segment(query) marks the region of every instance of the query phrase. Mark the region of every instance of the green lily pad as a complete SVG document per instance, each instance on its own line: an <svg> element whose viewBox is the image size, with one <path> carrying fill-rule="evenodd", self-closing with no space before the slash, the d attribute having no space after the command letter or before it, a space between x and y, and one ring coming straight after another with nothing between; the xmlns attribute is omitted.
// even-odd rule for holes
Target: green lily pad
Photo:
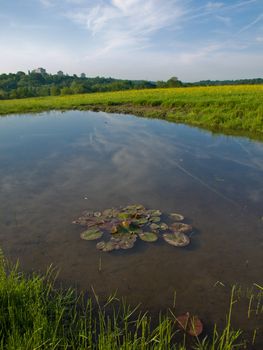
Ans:
<svg viewBox="0 0 263 350"><path fill-rule="evenodd" d="M152 232L143 232L139 234L140 239L147 242L154 242L158 240L158 235L156 233Z"/></svg>
<svg viewBox="0 0 263 350"><path fill-rule="evenodd" d="M192 232L193 229L191 225L183 223L181 223L177 222L179 223L174 223L169 227L174 231L184 233L188 233Z"/></svg>
<svg viewBox="0 0 263 350"><path fill-rule="evenodd" d="M184 220L184 216L178 213L171 213L170 216L174 221L183 221Z"/></svg>
<svg viewBox="0 0 263 350"><path fill-rule="evenodd" d="M160 227L158 224L154 223L153 222L150 226L151 230L154 231L158 230Z"/></svg>
<svg viewBox="0 0 263 350"><path fill-rule="evenodd" d="M138 225L143 225L149 222L148 221L146 218L140 218L142 219L138 219L137 222Z"/></svg>
<svg viewBox="0 0 263 350"><path fill-rule="evenodd" d="M151 215L152 216L161 216L162 214L163 213L159 210L152 209L154 210L150 209L152 210L147 210L147 214Z"/></svg>
<svg viewBox="0 0 263 350"><path fill-rule="evenodd" d="M159 228L162 230L168 230L169 227L168 226L166 223L160 223Z"/></svg>
<svg viewBox="0 0 263 350"><path fill-rule="evenodd" d="M189 237L184 234L179 232L174 232L176 233L170 234L169 233L163 234L163 239L169 244L178 247L182 247L187 246L190 242L190 241Z"/></svg>
<svg viewBox="0 0 263 350"><path fill-rule="evenodd" d="M156 216L154 216L150 218L149 221L151 221L153 223L157 223L161 221L160 217Z"/></svg>
<svg viewBox="0 0 263 350"><path fill-rule="evenodd" d="M129 213L125 212L121 212L118 214L118 218L123 220L126 219L130 218L130 217Z"/></svg>
<svg viewBox="0 0 263 350"><path fill-rule="evenodd" d="M81 239L88 240L96 240L102 237L103 233L99 230L94 229L90 229L85 231L80 234Z"/></svg>

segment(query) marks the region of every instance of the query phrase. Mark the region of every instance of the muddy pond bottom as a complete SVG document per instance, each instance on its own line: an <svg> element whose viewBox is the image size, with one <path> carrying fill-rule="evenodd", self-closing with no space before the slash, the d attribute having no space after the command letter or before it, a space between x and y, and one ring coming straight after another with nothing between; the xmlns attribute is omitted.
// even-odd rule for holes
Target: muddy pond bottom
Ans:
<svg viewBox="0 0 263 350"><path fill-rule="evenodd" d="M0 244L6 256L14 261L19 259L21 268L27 271L45 272L50 263L60 270L59 278L65 286L71 286L90 291L91 286L102 299L113 293L126 298L133 305L141 303L143 308L158 312L173 306L176 290L176 311L180 313L189 312L200 315L209 322L223 323L228 307L230 287L234 284L241 285L245 291L255 283L262 284L263 258L263 144L244 138L215 135L199 129L156 120L104 113L71 111L64 113L52 112L35 115L8 116L0 119ZM149 243L138 239L133 249L113 251L107 253L96 250L96 242L80 239L82 228L71 223L85 211L102 211L106 209L123 207L135 204L141 204L150 210L155 209L165 213L182 213L186 223L194 227L190 245L183 247L174 247L161 240ZM236 322L241 328L245 320L245 316L236 314Z"/></svg>

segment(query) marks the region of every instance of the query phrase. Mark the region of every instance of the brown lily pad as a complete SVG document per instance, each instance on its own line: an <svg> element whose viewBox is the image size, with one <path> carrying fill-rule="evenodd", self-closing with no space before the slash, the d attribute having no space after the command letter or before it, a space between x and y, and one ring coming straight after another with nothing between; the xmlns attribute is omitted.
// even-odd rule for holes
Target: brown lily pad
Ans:
<svg viewBox="0 0 263 350"><path fill-rule="evenodd" d="M199 336L203 331L203 325L201 321L198 317L199 316L192 316L187 312L186 314L179 316L176 319L180 328L190 335L193 336Z"/></svg>
<svg viewBox="0 0 263 350"><path fill-rule="evenodd" d="M182 233L178 232L175 232L172 234L167 233L163 234L163 239L169 244L178 247L182 247L187 246L190 242L190 241L189 237Z"/></svg>
<svg viewBox="0 0 263 350"><path fill-rule="evenodd" d="M171 213L170 216L174 221L183 221L184 220L184 216L178 213Z"/></svg>
<svg viewBox="0 0 263 350"><path fill-rule="evenodd" d="M174 223L169 227L174 231L184 233L189 233L193 231L193 229L191 225L183 223L181 223L177 222L179 223Z"/></svg>
<svg viewBox="0 0 263 350"><path fill-rule="evenodd" d="M105 242L106 241L102 241L98 243L97 243L96 247L98 250L102 250L104 252L108 252L112 251L116 249L116 247L115 243L111 241Z"/></svg>

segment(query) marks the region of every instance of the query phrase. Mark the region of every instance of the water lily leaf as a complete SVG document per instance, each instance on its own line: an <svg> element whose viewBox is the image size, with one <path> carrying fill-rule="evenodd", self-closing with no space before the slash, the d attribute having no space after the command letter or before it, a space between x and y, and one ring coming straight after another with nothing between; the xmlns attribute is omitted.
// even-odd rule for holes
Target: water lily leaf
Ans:
<svg viewBox="0 0 263 350"><path fill-rule="evenodd" d="M203 331L203 325L201 321L198 317L199 316L191 316L188 312L185 314L177 317L176 320L178 323L179 327L192 336L199 336Z"/></svg>
<svg viewBox="0 0 263 350"><path fill-rule="evenodd" d="M167 233L163 234L163 239L169 244L178 247L182 247L187 246L190 242L190 241L189 237L182 233L178 232L175 232L172 234Z"/></svg>
<svg viewBox="0 0 263 350"><path fill-rule="evenodd" d="M112 209L107 209L103 211L102 214L103 216L107 218L111 218L112 216Z"/></svg>
<svg viewBox="0 0 263 350"><path fill-rule="evenodd" d="M103 251L104 252L109 252L116 249L115 246L115 244L111 241L107 241L109 242L100 241L102 242L97 243L96 248Z"/></svg>
<svg viewBox="0 0 263 350"><path fill-rule="evenodd" d="M129 235L124 235L119 238L118 244L121 249L129 249L133 247L135 242L137 238L136 235L131 234Z"/></svg>
<svg viewBox="0 0 263 350"><path fill-rule="evenodd" d="M143 225L149 222L148 221L146 218L140 218L142 219L138 219L137 222L138 225Z"/></svg>
<svg viewBox="0 0 263 350"><path fill-rule="evenodd" d="M160 223L159 228L162 230L168 230L169 227L168 226L166 223Z"/></svg>
<svg viewBox="0 0 263 350"><path fill-rule="evenodd" d="M105 246L105 242L104 241L100 241L102 242L98 242L96 245L96 247L98 250L102 250Z"/></svg>
<svg viewBox="0 0 263 350"><path fill-rule="evenodd" d="M162 214L163 213L159 210L154 209L150 209L146 211L147 214L151 216L161 216Z"/></svg>
<svg viewBox="0 0 263 350"><path fill-rule="evenodd" d="M139 204L140 205L136 205L136 210L145 210L145 207L144 206Z"/></svg>
<svg viewBox="0 0 263 350"><path fill-rule="evenodd" d="M184 220L184 216L178 213L171 213L170 216L174 221L183 221Z"/></svg>
<svg viewBox="0 0 263 350"><path fill-rule="evenodd" d="M100 230L92 229L84 231L80 235L81 239L88 240L95 240L101 238L103 234Z"/></svg>
<svg viewBox="0 0 263 350"><path fill-rule="evenodd" d="M160 217L156 216L154 216L150 218L149 221L154 222L152 223L157 223L161 221Z"/></svg>
<svg viewBox="0 0 263 350"><path fill-rule="evenodd" d="M130 217L129 213L125 212L121 212L118 214L118 218L121 219L126 219L130 218Z"/></svg>
<svg viewBox="0 0 263 350"><path fill-rule="evenodd" d="M184 233L188 233L192 232L193 229L191 225L182 223L174 223L169 227L174 231Z"/></svg>
<svg viewBox="0 0 263 350"><path fill-rule="evenodd" d="M153 230L154 231L159 229L160 227L158 224L154 223L153 222L150 226L151 230Z"/></svg>
<svg viewBox="0 0 263 350"><path fill-rule="evenodd" d="M139 234L140 239L147 242L154 242L158 240L158 235L156 233L152 232L143 232Z"/></svg>

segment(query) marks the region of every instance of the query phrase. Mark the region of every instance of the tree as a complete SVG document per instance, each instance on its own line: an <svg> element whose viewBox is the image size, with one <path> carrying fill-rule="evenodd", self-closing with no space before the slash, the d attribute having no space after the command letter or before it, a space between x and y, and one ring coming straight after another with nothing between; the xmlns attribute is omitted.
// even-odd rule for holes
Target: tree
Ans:
<svg viewBox="0 0 263 350"><path fill-rule="evenodd" d="M172 77L167 81L166 85L167 83L167 87L178 87L183 85L181 81L177 79L179 78L176 77Z"/></svg>

